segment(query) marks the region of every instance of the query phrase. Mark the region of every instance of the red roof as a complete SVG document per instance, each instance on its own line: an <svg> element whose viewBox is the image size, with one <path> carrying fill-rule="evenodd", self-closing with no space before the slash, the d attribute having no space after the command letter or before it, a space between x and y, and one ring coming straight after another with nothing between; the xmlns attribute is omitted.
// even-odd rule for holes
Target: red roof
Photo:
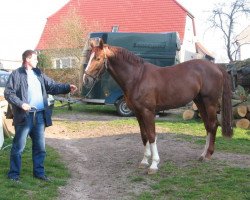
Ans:
<svg viewBox="0 0 250 200"><path fill-rule="evenodd" d="M149 32L153 33L158 32L178 32L181 40L183 40L185 27L186 17L188 14L192 19L194 18L187 10L174 0L104 0L106 1L100 0L93 1L85 0L70 0L67 4L54 14L48 18L41 37L36 49L41 50L46 49L49 38L49 29L60 22L62 18L74 9L77 15L81 16L90 25L97 22L101 26L99 31L107 32L111 32L113 26L119 26L119 32Z"/></svg>

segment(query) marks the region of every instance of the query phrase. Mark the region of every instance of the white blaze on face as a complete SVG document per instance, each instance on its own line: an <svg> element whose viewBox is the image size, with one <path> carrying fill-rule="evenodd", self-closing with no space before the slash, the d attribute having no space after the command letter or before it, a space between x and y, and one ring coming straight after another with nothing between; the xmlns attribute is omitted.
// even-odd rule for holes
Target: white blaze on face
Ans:
<svg viewBox="0 0 250 200"><path fill-rule="evenodd" d="M88 62L88 64L85 70L85 72L89 69L90 65L90 62L91 64L93 57L94 59L95 53L96 52L93 52L90 57L90 58ZM84 82L85 78L86 74L84 72L83 79Z"/></svg>

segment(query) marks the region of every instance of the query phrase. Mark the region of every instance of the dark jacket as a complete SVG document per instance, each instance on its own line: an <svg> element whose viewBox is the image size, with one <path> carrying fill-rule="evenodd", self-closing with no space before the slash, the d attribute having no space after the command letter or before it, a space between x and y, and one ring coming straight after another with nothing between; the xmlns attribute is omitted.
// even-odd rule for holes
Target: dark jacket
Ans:
<svg viewBox="0 0 250 200"><path fill-rule="evenodd" d="M13 125L24 125L27 121L28 112L27 112L22 109L22 103L28 103L28 89L27 74L24 65L11 73L8 80L5 88L4 95L5 99L12 105L13 119ZM41 83L43 98L45 110L44 109L45 126L51 126L52 122L51 118L52 112L48 106L48 102L47 100L48 94L54 95L61 94L65 94L70 92L70 84L64 84L58 83L41 72L41 70L37 68L33 68L34 72L36 73L38 78Z"/></svg>

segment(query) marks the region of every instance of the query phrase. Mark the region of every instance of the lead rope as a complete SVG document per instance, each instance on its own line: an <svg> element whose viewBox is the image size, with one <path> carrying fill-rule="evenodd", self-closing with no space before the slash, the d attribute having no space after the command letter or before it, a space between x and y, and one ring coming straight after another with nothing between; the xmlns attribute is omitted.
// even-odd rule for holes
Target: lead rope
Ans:
<svg viewBox="0 0 250 200"><path fill-rule="evenodd" d="M107 57L106 50L107 49L103 48L105 57L104 61L104 65L107 71L108 67L108 63L107 65L108 60Z"/></svg>
<svg viewBox="0 0 250 200"><path fill-rule="evenodd" d="M94 81L90 89L86 95L84 96L87 97L88 97L88 96L91 92L95 85L97 81L96 80L98 79L94 79Z"/></svg>
<svg viewBox="0 0 250 200"><path fill-rule="evenodd" d="M32 106L30 111L28 112L33 112L33 124L35 127L36 123L36 118L37 108L34 106Z"/></svg>

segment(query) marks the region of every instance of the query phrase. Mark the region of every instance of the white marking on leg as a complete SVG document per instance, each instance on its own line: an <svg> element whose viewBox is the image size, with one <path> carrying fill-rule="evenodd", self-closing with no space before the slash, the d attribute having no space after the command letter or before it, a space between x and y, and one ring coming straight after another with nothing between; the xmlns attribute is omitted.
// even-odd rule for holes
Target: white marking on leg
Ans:
<svg viewBox="0 0 250 200"><path fill-rule="evenodd" d="M150 144L152 155L152 163L150 167L150 169L157 170L158 170L158 165L160 161L160 160L157 147L156 140L155 138L155 142Z"/></svg>
<svg viewBox="0 0 250 200"><path fill-rule="evenodd" d="M85 72L89 69L90 65L91 62L95 55L95 53L94 51L91 55L86 68L85 71ZM86 74L84 72L83 78L83 82L85 80Z"/></svg>
<svg viewBox="0 0 250 200"><path fill-rule="evenodd" d="M151 156L151 153L150 146L149 142L147 142L144 149L144 156L141 162L141 166L142 165L148 166L149 164L149 162L148 161Z"/></svg>
<svg viewBox="0 0 250 200"><path fill-rule="evenodd" d="M204 150L202 154L201 153L201 157L205 158L206 155L208 151L210 141L211 133L208 133L207 137L206 138L206 142Z"/></svg>

